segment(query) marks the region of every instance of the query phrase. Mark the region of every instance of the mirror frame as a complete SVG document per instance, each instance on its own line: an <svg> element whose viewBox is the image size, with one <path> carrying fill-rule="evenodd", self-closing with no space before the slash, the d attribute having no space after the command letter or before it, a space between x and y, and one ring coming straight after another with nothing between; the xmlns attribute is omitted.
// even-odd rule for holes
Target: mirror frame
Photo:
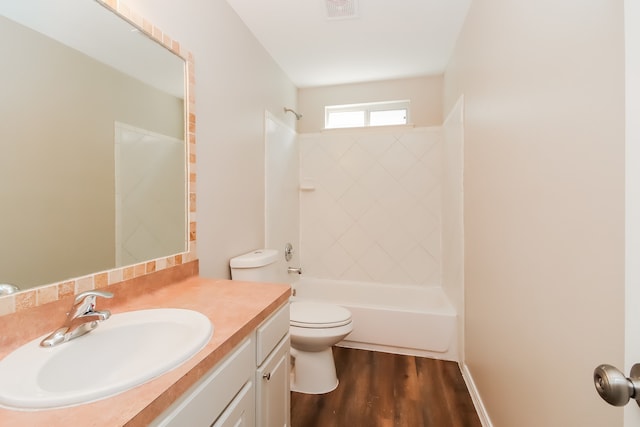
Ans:
<svg viewBox="0 0 640 427"><path fill-rule="evenodd" d="M120 0L94 0L98 6L102 6L140 30L144 34L181 58L185 61L185 138L187 171L186 178L187 208L186 251L168 256L150 260L136 264L111 269L36 287L5 296L0 296L0 316L10 314L38 306L89 290L102 288L125 281L191 262L197 260L196 243L196 200L195 185L196 181L195 162L195 145L196 141L195 130L196 117L195 112L195 76L193 55L152 23L132 10Z"/></svg>

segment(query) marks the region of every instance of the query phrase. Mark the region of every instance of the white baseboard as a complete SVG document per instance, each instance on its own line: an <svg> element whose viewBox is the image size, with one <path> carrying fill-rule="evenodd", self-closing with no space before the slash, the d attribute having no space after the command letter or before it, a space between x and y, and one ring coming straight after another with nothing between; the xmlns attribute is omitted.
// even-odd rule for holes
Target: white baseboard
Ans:
<svg viewBox="0 0 640 427"><path fill-rule="evenodd" d="M471 374L468 369L467 365L460 363L460 367L463 378L466 384L476 410L480 419L481 423L483 427L494 427L490 419L474 382Z"/></svg>

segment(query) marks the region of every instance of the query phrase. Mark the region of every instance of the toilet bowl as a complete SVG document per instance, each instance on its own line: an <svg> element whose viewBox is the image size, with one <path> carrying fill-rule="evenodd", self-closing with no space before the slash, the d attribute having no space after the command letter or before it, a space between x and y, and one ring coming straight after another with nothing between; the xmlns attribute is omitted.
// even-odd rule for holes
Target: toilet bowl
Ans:
<svg viewBox="0 0 640 427"><path fill-rule="evenodd" d="M313 394L322 394L334 390L338 385L339 381L337 377L332 350L332 346L344 339L353 329L351 314L347 309L336 305L306 300L296 300L290 303L290 327L292 366L291 381L291 391Z"/></svg>
<svg viewBox="0 0 640 427"><path fill-rule="evenodd" d="M336 373L332 350L332 346L344 339L353 329L351 314L346 308L332 304L294 298L290 303L291 374L290 386L292 391L310 394L320 394L329 392L335 389L339 383ZM271 249L259 249L230 260L232 280L267 282L278 282L279 272L278 251Z"/></svg>

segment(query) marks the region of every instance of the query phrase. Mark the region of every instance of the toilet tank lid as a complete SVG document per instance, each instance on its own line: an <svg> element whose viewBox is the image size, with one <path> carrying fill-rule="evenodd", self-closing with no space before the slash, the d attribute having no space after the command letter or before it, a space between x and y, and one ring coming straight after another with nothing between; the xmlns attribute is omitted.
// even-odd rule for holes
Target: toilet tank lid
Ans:
<svg viewBox="0 0 640 427"><path fill-rule="evenodd" d="M274 249L258 249L251 252L235 257L230 260L230 268L256 268L271 264L277 260L278 255L278 251Z"/></svg>

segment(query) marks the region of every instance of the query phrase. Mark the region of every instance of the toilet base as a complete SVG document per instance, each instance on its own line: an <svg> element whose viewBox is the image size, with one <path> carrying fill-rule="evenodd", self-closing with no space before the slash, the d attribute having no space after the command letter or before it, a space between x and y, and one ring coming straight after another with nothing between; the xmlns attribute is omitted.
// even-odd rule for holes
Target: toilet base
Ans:
<svg viewBox="0 0 640 427"><path fill-rule="evenodd" d="M290 387L291 391L308 394L322 394L330 392L336 389L339 382L336 373L333 355L331 346L325 349L317 352L302 351L291 347L291 354L292 358L291 369L292 369Z"/></svg>

